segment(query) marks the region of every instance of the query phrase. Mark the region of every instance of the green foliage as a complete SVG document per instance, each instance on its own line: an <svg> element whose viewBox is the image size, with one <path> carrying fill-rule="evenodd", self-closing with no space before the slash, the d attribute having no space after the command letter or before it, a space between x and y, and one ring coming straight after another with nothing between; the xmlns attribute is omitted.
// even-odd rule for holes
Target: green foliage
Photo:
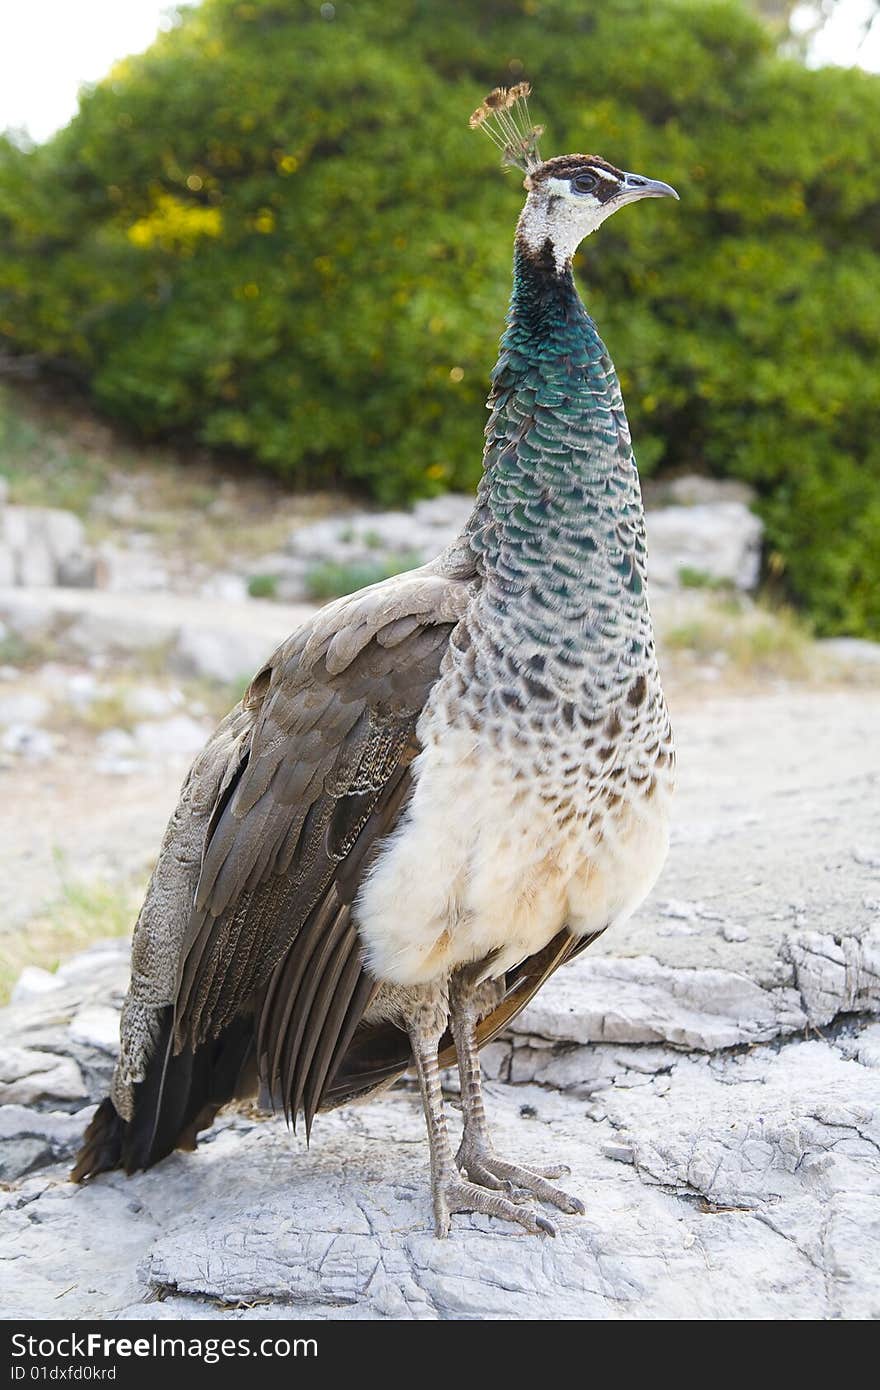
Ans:
<svg viewBox="0 0 880 1390"><path fill-rule="evenodd" d="M0 333L14 350L34 352L80 375L100 407L146 437L183 432L217 448L242 452L299 484L353 484L387 503L476 481L487 379L508 295L511 233L523 193L465 119L490 84L530 77L549 153L583 149L676 184L683 202L626 209L583 248L581 286L619 368L643 472L683 469L744 477L757 488L777 579L825 631L880 632L880 443L874 423L880 310L880 79L847 70L810 71L776 56L765 30L734 0L455 0L337 0L205 0L144 55L121 64L83 100L80 116L50 143L30 152L0 145Z"/></svg>
<svg viewBox="0 0 880 1390"><path fill-rule="evenodd" d="M8 483L10 501L23 505L56 506L85 515L89 504L107 480L108 467L100 455L74 448L55 431L38 428L16 408L14 395L0 387L0 477Z"/></svg>
<svg viewBox="0 0 880 1390"><path fill-rule="evenodd" d="M248 593L252 598L273 599L277 596L278 584L278 576L273 574L256 574L249 578L247 586Z"/></svg>
<svg viewBox="0 0 880 1390"><path fill-rule="evenodd" d="M18 667L23 669L38 664L43 655L40 645L31 642L15 633L9 632L0 637L0 666L9 666Z"/></svg>
<svg viewBox="0 0 880 1390"><path fill-rule="evenodd" d="M305 576L305 586L309 597L317 601L327 600L351 593L397 574L405 572L423 563L423 557L413 554L399 556L393 559L344 563L328 561L314 566L308 570Z"/></svg>
<svg viewBox="0 0 880 1390"><path fill-rule="evenodd" d="M678 581L683 588L699 589L722 590L730 587L729 581L715 577L701 569L689 566L681 566L678 572Z"/></svg>

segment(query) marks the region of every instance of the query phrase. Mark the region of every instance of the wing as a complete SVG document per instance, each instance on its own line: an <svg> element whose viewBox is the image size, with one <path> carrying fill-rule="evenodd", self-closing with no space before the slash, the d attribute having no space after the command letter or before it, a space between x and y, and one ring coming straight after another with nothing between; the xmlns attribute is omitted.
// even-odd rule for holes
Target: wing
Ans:
<svg viewBox="0 0 880 1390"><path fill-rule="evenodd" d="M324 1090L375 989L360 965L360 946L350 913L364 872L381 838L393 828L410 787L410 766L417 753L416 722L438 676L454 622L438 620L455 613L448 582L431 578L398 583L390 594L380 585L337 607L276 655L249 742L212 813L193 908L181 951L175 991L174 1053L217 1039L241 1012L254 1011L257 1025L257 1055L263 1082L291 1116L304 1107L309 1127Z"/></svg>
<svg viewBox="0 0 880 1390"><path fill-rule="evenodd" d="M434 563L328 605L279 648L195 761L168 828L134 933L131 980L121 1019L121 1051L111 1091L115 1113L130 1124L148 1089L156 1108L162 1107L162 1078L173 1052L165 1046L171 1031L178 1061L183 1040L215 1035L237 1010L259 1011L263 1045L280 1048L285 987L280 971L306 963L293 947L303 929L302 946L334 939L337 952L319 973L317 956L302 980L315 1022L326 1007L329 1026L353 1032L367 988L355 966L347 913L373 844L393 825L407 790L415 719L438 670L449 632L468 604L474 565L465 546L454 546ZM340 1021L335 1015L354 978L350 1007ZM316 1042L311 1071L327 1063ZM311 1027L302 1033L308 1047L314 1037ZM327 989L335 977L340 990Z"/></svg>

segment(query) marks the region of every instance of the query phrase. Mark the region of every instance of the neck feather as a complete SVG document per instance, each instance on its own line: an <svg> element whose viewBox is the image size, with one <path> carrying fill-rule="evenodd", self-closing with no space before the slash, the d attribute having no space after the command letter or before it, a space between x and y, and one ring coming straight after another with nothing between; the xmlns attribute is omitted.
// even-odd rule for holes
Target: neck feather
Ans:
<svg viewBox="0 0 880 1390"><path fill-rule="evenodd" d="M549 243L536 255L521 237L517 239L512 300L499 358L493 373L482 480L471 530L471 542L484 573L486 601L495 606L497 622L513 624L523 645L557 634L573 653L615 645L624 664L637 665L652 643L645 590L644 522L639 484L621 393L614 368L594 324L577 295L570 264L559 269Z"/></svg>

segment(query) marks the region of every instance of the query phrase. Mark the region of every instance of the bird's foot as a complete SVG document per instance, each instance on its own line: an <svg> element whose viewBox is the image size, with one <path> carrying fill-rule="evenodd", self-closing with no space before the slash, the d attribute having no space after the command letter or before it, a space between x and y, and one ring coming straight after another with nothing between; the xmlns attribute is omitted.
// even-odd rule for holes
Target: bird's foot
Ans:
<svg viewBox="0 0 880 1390"><path fill-rule="evenodd" d="M570 1169L564 1165L534 1171L502 1159L488 1146L480 1144L467 1144L463 1141L456 1156L456 1164L473 1184L505 1193L509 1201L522 1201L532 1196L551 1204L566 1213L584 1215L585 1207L581 1201L558 1187L550 1180L569 1175Z"/></svg>
<svg viewBox="0 0 880 1390"><path fill-rule="evenodd" d="M531 1233L555 1236L557 1231L550 1221L527 1205L522 1205L524 1198L516 1194L508 1196L460 1178L453 1178L434 1188L435 1235L443 1240L449 1233L450 1217L452 1213L479 1213L518 1224Z"/></svg>

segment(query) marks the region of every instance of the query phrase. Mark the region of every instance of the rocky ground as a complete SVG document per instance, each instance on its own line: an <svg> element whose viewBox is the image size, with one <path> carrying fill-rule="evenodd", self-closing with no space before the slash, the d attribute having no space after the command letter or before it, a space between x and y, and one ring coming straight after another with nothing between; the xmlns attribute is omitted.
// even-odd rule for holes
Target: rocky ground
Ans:
<svg viewBox="0 0 880 1390"><path fill-rule="evenodd" d="M871 1318L880 1316L880 965L880 769L866 758L880 713L880 694L838 692L716 698L678 711L683 772L670 862L651 902L635 921L556 976L486 1059L499 1149L531 1163L570 1162L570 1185L588 1204L585 1217L558 1217L558 1237L537 1239L482 1218L458 1217L446 1244L431 1236L423 1124L416 1096L409 1088L320 1119L310 1152L275 1119L234 1112L219 1123L194 1154L175 1155L150 1173L127 1180L112 1174L81 1190L65 1182L66 1166L111 1068L127 969L125 940L98 944L57 970L26 970L0 1023L0 1122L4 1140L0 1278L7 1315L37 1317L273 1318L304 1314L325 1318Z"/></svg>
<svg viewBox="0 0 880 1390"><path fill-rule="evenodd" d="M813 643L797 622L754 601L761 533L741 489L687 478L649 494L653 600L680 755L680 786L670 859L655 894L635 920L556 976L485 1060L499 1150L530 1163L568 1162L587 1215L557 1218L558 1237L537 1239L481 1218L456 1216L449 1242L431 1236L423 1120L412 1088L321 1118L310 1151L276 1119L242 1109L227 1114L191 1153L127 1181L112 1174L78 1190L64 1176L93 1106L108 1086L127 971L127 931L188 761L256 667L317 601L429 557L459 528L469 499L443 498L406 513L380 513L210 474L104 466L101 440L79 439L94 485L81 497L84 462L50 458L48 499L21 466L0 517L0 991L13 998L0 1015L0 1308L7 1317L318 1318L872 1318L880 1316L880 765L880 648L857 642Z"/></svg>

